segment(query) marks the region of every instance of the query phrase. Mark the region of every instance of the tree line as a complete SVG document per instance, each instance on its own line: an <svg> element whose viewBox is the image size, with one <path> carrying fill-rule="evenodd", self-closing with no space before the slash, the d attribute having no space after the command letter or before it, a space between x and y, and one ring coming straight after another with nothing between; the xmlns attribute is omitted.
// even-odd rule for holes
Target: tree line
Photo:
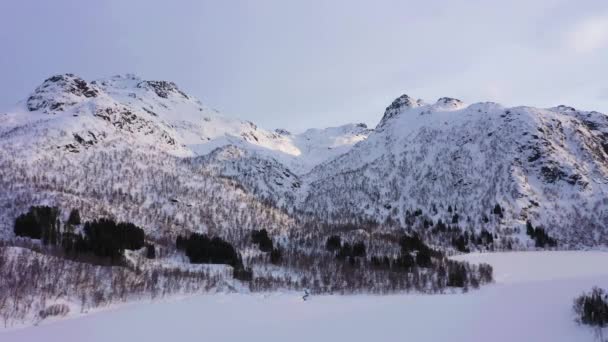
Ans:
<svg viewBox="0 0 608 342"><path fill-rule="evenodd" d="M67 258L78 259L86 257L96 262L108 262L112 264L121 264L124 250L138 250L145 246L145 234L143 229L129 222L116 222L112 219L102 218L84 223L82 232L75 232L74 227L81 224L80 216L78 210L72 210L65 225L62 230L60 219L60 211L57 207L39 206L33 206L25 213L16 218L14 228L15 236L26 237L40 240L46 245L61 247ZM155 254L150 246L147 255L151 257Z"/></svg>

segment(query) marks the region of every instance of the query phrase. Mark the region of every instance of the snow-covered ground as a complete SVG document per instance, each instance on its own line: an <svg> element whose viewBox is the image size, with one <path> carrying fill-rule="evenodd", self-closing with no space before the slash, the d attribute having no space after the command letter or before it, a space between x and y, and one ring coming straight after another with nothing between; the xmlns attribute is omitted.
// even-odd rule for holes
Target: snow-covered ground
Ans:
<svg viewBox="0 0 608 342"><path fill-rule="evenodd" d="M249 295L245 294L214 294L164 302L135 304L78 318L43 323L36 327L0 332L0 341L149 341L209 340L213 341L391 341L594 341L592 330L575 324L571 307L574 297L596 285L608 287L608 252L512 252L514 253L473 254L456 257L474 262L488 262L495 267L496 284L464 294L437 295L349 296L316 296L305 302L296 294Z"/></svg>

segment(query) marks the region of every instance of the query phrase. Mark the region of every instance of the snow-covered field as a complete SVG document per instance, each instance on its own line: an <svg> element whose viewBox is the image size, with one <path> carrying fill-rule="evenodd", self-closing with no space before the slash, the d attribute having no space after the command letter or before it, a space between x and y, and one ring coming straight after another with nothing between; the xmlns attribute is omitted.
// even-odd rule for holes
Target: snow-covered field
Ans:
<svg viewBox="0 0 608 342"><path fill-rule="evenodd" d="M571 307L574 297L594 286L608 287L608 252L514 252L513 253L473 254L456 257L474 262L486 262L494 265L496 284L464 294L437 295L349 296L315 296L304 303L299 293L266 295L224 294L206 295L171 301L135 304L78 318L43 323L36 327L0 332L0 341L176 341L185 340L218 341L465 341L594 341L592 330L575 324Z"/></svg>

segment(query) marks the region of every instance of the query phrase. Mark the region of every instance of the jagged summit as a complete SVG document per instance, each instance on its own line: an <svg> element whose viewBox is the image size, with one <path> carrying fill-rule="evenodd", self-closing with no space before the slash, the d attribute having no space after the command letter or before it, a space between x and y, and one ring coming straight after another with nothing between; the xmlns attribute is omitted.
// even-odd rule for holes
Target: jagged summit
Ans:
<svg viewBox="0 0 608 342"><path fill-rule="evenodd" d="M380 122L379 127L383 126L387 121L396 116L400 113L408 109L419 107L425 104L421 99L415 99L406 94L399 97L392 102L386 109L384 114Z"/></svg>
<svg viewBox="0 0 608 342"><path fill-rule="evenodd" d="M180 156L204 155L221 146L234 145L280 161L295 172L304 173L319 163L345 152L356 143L367 138L371 131L363 124L352 124L324 129L311 129L297 135L284 130L266 130L248 121L225 117L181 89L173 82L168 81L146 80L133 74L117 75L88 82L75 74L62 74L49 77L26 99L24 108L2 116L0 120L0 132L4 123L9 128L31 126L29 133L39 130L46 133L34 135L34 139L25 139L30 145L65 150L77 153L106 142L126 140L135 145L151 145L173 155ZM17 130L10 134L27 134L28 130Z"/></svg>
<svg viewBox="0 0 608 342"><path fill-rule="evenodd" d="M138 76L133 74L125 74L123 75L117 75L107 78L96 80L90 83L98 84L103 88L108 90L119 89L144 89L153 93L160 98L167 99L174 97L187 99L191 98L174 83L175 82L159 80L145 80Z"/></svg>
<svg viewBox="0 0 608 342"><path fill-rule="evenodd" d="M465 107L465 105L461 100L453 98L447 97L440 97L442 98L438 99L434 106L436 107L434 108L449 109L461 109L461 108Z"/></svg>
<svg viewBox="0 0 608 342"><path fill-rule="evenodd" d="M274 130L276 131L275 132L280 135L284 135L287 136L291 135L291 132L285 129L279 128Z"/></svg>
<svg viewBox="0 0 608 342"><path fill-rule="evenodd" d="M50 77L43 82L40 86L36 88L26 101L26 106L29 111L41 111L48 114L58 111L62 111L67 107L75 104L87 98L93 98L99 96L100 90L74 74L67 73Z"/></svg>

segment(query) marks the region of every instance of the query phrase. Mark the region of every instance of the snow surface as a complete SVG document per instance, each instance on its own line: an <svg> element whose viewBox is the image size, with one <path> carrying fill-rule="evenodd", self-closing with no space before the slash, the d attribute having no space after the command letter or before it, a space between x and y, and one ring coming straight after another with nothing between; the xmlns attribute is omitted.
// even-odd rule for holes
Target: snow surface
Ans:
<svg viewBox="0 0 608 342"><path fill-rule="evenodd" d="M307 302L302 301L301 294L289 293L266 295L226 294L207 295L149 304L136 304L75 319L43 323L39 326L0 333L0 340L5 341L141 341L200 340L243 341L385 341L393 340L434 341L594 341L593 331L574 322L572 304L574 297L594 286L608 286L608 252L522 252L462 255L455 258L475 262L488 262L495 267L496 284L463 294L430 295L354 296L314 296Z"/></svg>

